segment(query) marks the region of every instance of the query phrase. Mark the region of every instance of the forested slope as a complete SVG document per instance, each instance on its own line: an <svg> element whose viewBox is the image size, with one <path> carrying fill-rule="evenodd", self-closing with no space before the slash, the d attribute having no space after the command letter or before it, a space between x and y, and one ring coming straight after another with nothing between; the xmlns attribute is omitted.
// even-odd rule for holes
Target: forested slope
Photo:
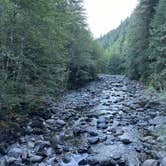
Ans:
<svg viewBox="0 0 166 166"><path fill-rule="evenodd" d="M75 88L95 78L98 71L105 70L105 63L102 56L103 52L101 47L93 39L87 28L83 6L81 0L42 0L38 1L34 0L1 0L0 3L0 113L5 112L11 112L15 111L19 112L23 111L23 113L37 109L45 99L49 97L56 98L63 91L67 88Z"/></svg>
<svg viewBox="0 0 166 166"><path fill-rule="evenodd" d="M166 88L166 0L140 0L139 4L131 16L126 20L116 29L110 32L101 38L99 40L103 46L106 50L110 57L110 72L114 74L119 74L126 73L130 78L143 81L145 83L154 87L159 90L162 90Z"/></svg>

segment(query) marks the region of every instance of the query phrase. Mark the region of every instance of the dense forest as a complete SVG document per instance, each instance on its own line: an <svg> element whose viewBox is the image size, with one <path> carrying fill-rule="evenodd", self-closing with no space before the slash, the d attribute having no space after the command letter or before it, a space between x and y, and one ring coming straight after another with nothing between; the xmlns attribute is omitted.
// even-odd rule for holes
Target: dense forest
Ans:
<svg viewBox="0 0 166 166"><path fill-rule="evenodd" d="M78 87L91 80L95 79L97 73L106 70L106 66L102 49L96 41L94 41L87 27L82 0L42 0L38 1L34 0L1 0L0 3L0 90L0 113L7 112L11 112L15 111L19 112L23 111L23 113L36 109L45 102L46 98L56 99L64 90Z"/></svg>
<svg viewBox="0 0 166 166"><path fill-rule="evenodd" d="M34 0L1 0L0 3L0 91L0 114L16 112L23 113L41 109L45 104L46 99L57 99L65 90L77 88L90 81L95 79L98 73L110 72L112 74L126 74L132 79L141 80L146 84L156 88L158 90L164 90L166 87L166 0L141 0L137 7L131 16L124 21L118 28L110 32L99 39L94 40L86 22L86 16L82 0L42 0L38 1Z"/></svg>
<svg viewBox="0 0 166 166"><path fill-rule="evenodd" d="M110 58L109 67L109 71L113 74L127 74L130 78L143 81L146 85L154 87L158 90L164 90L166 87L166 0L141 0L132 15L123 22L121 24L118 28L110 32L99 39L100 42L106 51Z"/></svg>

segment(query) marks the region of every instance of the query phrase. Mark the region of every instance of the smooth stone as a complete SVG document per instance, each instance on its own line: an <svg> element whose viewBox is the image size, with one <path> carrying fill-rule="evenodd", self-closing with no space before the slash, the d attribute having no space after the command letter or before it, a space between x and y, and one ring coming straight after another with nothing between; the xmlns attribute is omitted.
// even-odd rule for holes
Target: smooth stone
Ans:
<svg viewBox="0 0 166 166"><path fill-rule="evenodd" d="M103 136L99 138L100 142L103 142L107 140L107 136Z"/></svg>
<svg viewBox="0 0 166 166"><path fill-rule="evenodd" d="M57 125L63 126L67 123L65 121L58 119L56 122Z"/></svg>
<svg viewBox="0 0 166 166"><path fill-rule="evenodd" d="M122 143L127 144L129 144L133 142L133 141L130 137L129 135L125 134L124 134L119 137Z"/></svg>
<svg viewBox="0 0 166 166"><path fill-rule="evenodd" d="M41 152L45 147L49 147L50 143L46 141L39 141L35 143L35 148L34 148L36 152Z"/></svg>
<svg viewBox="0 0 166 166"><path fill-rule="evenodd" d="M31 156L29 160L32 162L41 162L43 158L43 156L34 155L32 156Z"/></svg>
<svg viewBox="0 0 166 166"><path fill-rule="evenodd" d="M162 159L161 162L161 166L166 166L166 157Z"/></svg>
<svg viewBox="0 0 166 166"><path fill-rule="evenodd" d="M71 158L68 156L66 156L62 159L65 164L70 163L71 162Z"/></svg>
<svg viewBox="0 0 166 166"><path fill-rule="evenodd" d="M98 133L95 131L88 131L89 135L92 136L98 136Z"/></svg>
<svg viewBox="0 0 166 166"><path fill-rule="evenodd" d="M55 148L58 147L56 146L62 142L60 141L62 141L60 136L58 135L54 135L50 140L51 145Z"/></svg>
<svg viewBox="0 0 166 166"><path fill-rule="evenodd" d="M87 144L86 144L82 145L82 146L78 148L78 153L81 153L79 154L83 153L87 153L89 150L90 146Z"/></svg>
<svg viewBox="0 0 166 166"><path fill-rule="evenodd" d="M50 158L47 162L47 165L51 166L49 165L53 166L56 166L57 161L58 162L56 157L54 157Z"/></svg>
<svg viewBox="0 0 166 166"><path fill-rule="evenodd" d="M5 146L0 144L0 154L5 155L7 151Z"/></svg>
<svg viewBox="0 0 166 166"><path fill-rule="evenodd" d="M28 143L28 147L30 148L34 148L35 144L34 142L30 141Z"/></svg>
<svg viewBox="0 0 166 166"><path fill-rule="evenodd" d="M81 134L82 130L80 127L74 127L73 129L73 133L75 136L79 136Z"/></svg>
<svg viewBox="0 0 166 166"><path fill-rule="evenodd" d="M9 156L12 157L19 158L20 157L22 153L22 149L16 147L11 149L10 149L8 153Z"/></svg>
<svg viewBox="0 0 166 166"><path fill-rule="evenodd" d="M158 166L158 161L153 159L148 159L150 160L146 160L143 164L142 166Z"/></svg>
<svg viewBox="0 0 166 166"><path fill-rule="evenodd" d="M51 125L54 125L56 121L54 120L56 119L50 119L46 120L47 123Z"/></svg>
<svg viewBox="0 0 166 166"><path fill-rule="evenodd" d="M9 165L16 161L17 161L17 159L13 157L6 156L6 164Z"/></svg>
<svg viewBox="0 0 166 166"><path fill-rule="evenodd" d="M78 165L81 166L87 165L88 163L89 162L85 159L84 159L80 161L79 161Z"/></svg>
<svg viewBox="0 0 166 166"><path fill-rule="evenodd" d="M22 159L25 160L27 159L28 155L28 151L24 150L23 151L21 155Z"/></svg>
<svg viewBox="0 0 166 166"><path fill-rule="evenodd" d="M99 123L98 125L97 123L97 128L104 129L108 128L106 127L108 126L104 123Z"/></svg>
<svg viewBox="0 0 166 166"><path fill-rule="evenodd" d="M0 158L0 166L6 166L6 162L5 158Z"/></svg>
<svg viewBox="0 0 166 166"><path fill-rule="evenodd" d="M102 116L98 118L97 123L106 123L106 118Z"/></svg>
<svg viewBox="0 0 166 166"><path fill-rule="evenodd" d="M42 162L43 163L41 163L37 166L48 166L46 164Z"/></svg>
<svg viewBox="0 0 166 166"><path fill-rule="evenodd" d="M88 139L88 143L93 144L94 144L98 143L99 139L99 137L89 137Z"/></svg>

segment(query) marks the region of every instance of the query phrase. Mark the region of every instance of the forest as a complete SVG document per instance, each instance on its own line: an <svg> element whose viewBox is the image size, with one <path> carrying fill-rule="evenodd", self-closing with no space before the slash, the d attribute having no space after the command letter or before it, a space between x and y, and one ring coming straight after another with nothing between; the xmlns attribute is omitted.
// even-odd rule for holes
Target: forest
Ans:
<svg viewBox="0 0 166 166"><path fill-rule="evenodd" d="M166 43L166 0L138 0L138 4L130 17L121 22L120 26L97 39L94 38L88 24L84 0L0 0L0 166L160 166L166 166Z"/></svg>
<svg viewBox="0 0 166 166"><path fill-rule="evenodd" d="M86 14L84 9L82 0L50 0L46 1L42 0L38 1L32 0L0 0L0 80L0 113L12 112L27 113L37 109L45 104L46 99L50 98L56 100L65 90L78 88L90 81L96 79L98 73L124 74L133 79L142 81L145 85L153 87L157 90L161 91L165 91L166 85L166 0L141 0L132 15L124 21L121 24L117 29L111 31L97 40L93 38L86 22Z"/></svg>
<svg viewBox="0 0 166 166"><path fill-rule="evenodd" d="M91 34L87 27L85 15L82 2L81 0L42 0L38 1L34 0L1 0L0 3L0 90L0 113L7 112L20 112L24 109L23 114L32 110L38 109L39 105L43 105L47 98L51 98L55 100L67 89L77 88L87 82L96 78L96 74L106 70L106 66L103 54L104 50L99 46L98 42L93 39Z"/></svg>
<svg viewBox="0 0 166 166"><path fill-rule="evenodd" d="M110 59L109 66L109 71L113 74L125 74L132 79L143 81L145 85L153 87L160 91L165 91L166 87L166 0L140 0L138 5L132 15L123 22L121 24L118 28L101 37L99 40L108 55Z"/></svg>

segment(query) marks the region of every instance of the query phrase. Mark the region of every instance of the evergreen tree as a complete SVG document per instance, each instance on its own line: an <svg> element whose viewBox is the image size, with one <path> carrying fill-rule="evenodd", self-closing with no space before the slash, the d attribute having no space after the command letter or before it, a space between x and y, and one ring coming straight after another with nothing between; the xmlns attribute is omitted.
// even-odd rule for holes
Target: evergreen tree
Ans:
<svg viewBox="0 0 166 166"><path fill-rule="evenodd" d="M0 110L7 110L11 111L15 110L22 111L24 106L24 111L37 109L45 99L48 96L55 98L68 87L75 87L95 78L97 70L98 61L101 55L96 51L92 51L94 41L93 40L86 26L83 5L81 0L42 0L38 1L34 0L1 0L0 3L0 90Z"/></svg>
<svg viewBox="0 0 166 166"><path fill-rule="evenodd" d="M166 87L166 1L164 0L160 0L158 5L156 9L156 13L151 25L152 25L150 37L149 56L149 58L151 62L150 66L151 72L149 78L150 83L158 89L165 89Z"/></svg>

